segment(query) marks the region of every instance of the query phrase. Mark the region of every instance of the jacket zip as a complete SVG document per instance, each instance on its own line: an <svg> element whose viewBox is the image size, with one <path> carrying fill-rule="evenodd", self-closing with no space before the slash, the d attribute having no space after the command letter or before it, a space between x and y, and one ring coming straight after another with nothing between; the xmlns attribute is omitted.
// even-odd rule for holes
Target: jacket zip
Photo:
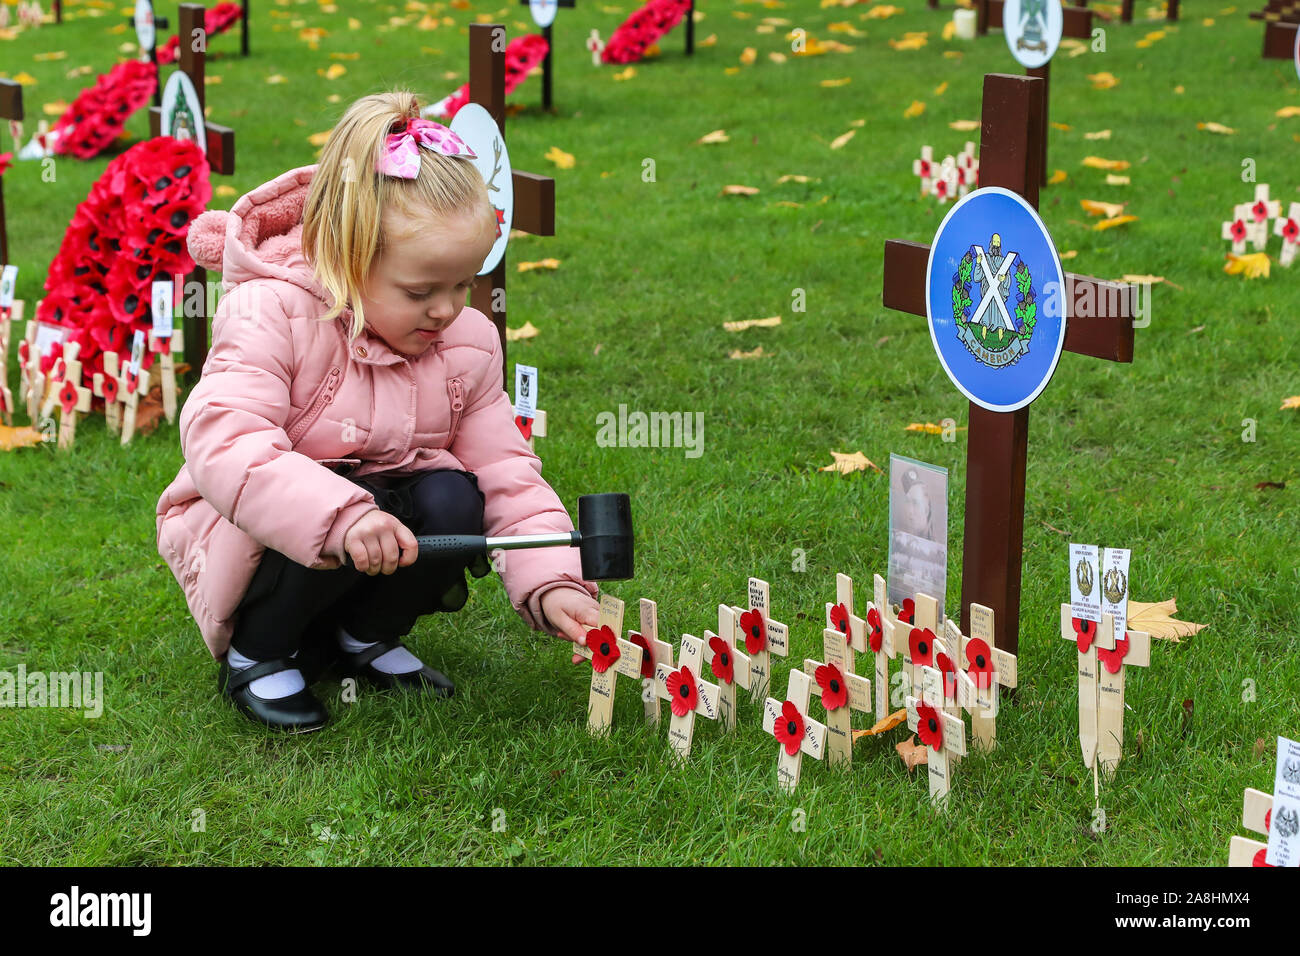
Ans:
<svg viewBox="0 0 1300 956"><path fill-rule="evenodd" d="M451 418L448 436L445 447L449 449L455 438L464 406L463 389L463 381L459 378L448 379L448 391L451 402Z"/></svg>
<svg viewBox="0 0 1300 956"><path fill-rule="evenodd" d="M315 399L309 408L292 427L287 436L291 445L296 444L298 440L320 415L326 405L332 402L334 391L342 370L337 366L331 368Z"/></svg>

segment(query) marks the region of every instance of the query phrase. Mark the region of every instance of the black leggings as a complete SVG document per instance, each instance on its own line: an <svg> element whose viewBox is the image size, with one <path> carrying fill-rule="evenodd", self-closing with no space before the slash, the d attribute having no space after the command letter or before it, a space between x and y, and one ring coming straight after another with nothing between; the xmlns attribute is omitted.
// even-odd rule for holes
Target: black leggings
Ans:
<svg viewBox="0 0 1300 956"><path fill-rule="evenodd" d="M368 643L407 635L420 615L460 610L468 594L464 573L467 567L479 578L490 570L485 559L421 559L388 575L369 575L348 565L334 570L311 570L267 548L237 612L232 647L251 659L263 660L290 655L310 642L332 640L338 624L356 639ZM482 534L484 500L473 473L444 470L380 481L350 479L373 494L379 508L401 520L415 534Z"/></svg>

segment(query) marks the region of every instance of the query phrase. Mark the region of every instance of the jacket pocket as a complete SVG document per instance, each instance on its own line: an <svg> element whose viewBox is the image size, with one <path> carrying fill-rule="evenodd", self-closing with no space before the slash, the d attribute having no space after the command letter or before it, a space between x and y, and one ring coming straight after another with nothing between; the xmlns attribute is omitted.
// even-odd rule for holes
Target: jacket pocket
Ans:
<svg viewBox="0 0 1300 956"><path fill-rule="evenodd" d="M457 433L464 406L464 391L462 378L453 378L448 380L447 386L450 400L451 415L448 435L445 447L449 449L453 443Z"/></svg>
<svg viewBox="0 0 1300 956"><path fill-rule="evenodd" d="M296 445L298 441L306 431L316 420L324 410L325 406L331 403L341 377L341 369L336 366L331 368L313 401L302 415L291 427L287 434L291 445Z"/></svg>

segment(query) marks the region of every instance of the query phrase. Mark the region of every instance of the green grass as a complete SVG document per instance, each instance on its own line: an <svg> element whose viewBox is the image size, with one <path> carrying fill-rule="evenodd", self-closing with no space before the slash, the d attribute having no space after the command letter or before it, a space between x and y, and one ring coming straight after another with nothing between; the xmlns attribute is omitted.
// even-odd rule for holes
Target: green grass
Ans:
<svg viewBox="0 0 1300 956"><path fill-rule="evenodd" d="M306 738L271 739L215 697L215 667L154 544L153 505L182 462L173 426L120 449L97 418L84 423L72 454L40 448L0 456L0 669L103 671L107 711L95 721L66 710L0 710L0 861L7 863L771 863L1221 865L1239 825L1242 788L1271 786L1274 735L1298 736L1297 414L1277 407L1300 390L1296 271L1253 282L1224 275L1220 222L1254 191L1240 176L1246 158L1285 204L1298 198L1294 159L1300 121L1273 115L1300 98L1289 64L1259 59L1261 26L1217 3L1185 3L1185 21L1146 50L1134 43L1161 23L1110 26L1106 53L1057 60L1052 89L1051 164L1070 179L1043 192L1042 214L1073 271L1114 278L1129 272L1163 275L1131 366L1067 355L1031 414L1018 700L1000 714L998 751L962 763L946 821L928 807L924 771L908 774L892 747L901 733L859 743L849 773L806 761L797 795L776 792L776 743L760 731L761 707L745 703L736 736L700 721L689 768L672 768L664 733L647 731L632 687L620 692L612 737L593 741L584 730L588 678L555 640L525 631L495 580L479 581L463 614L422 621L409 643L459 685L447 705L373 694L344 705L337 686L320 686L335 722ZM831 452L859 450L882 465L894 451L951 469L949 606L958 603L965 444L903 431L906 424L968 416L936 360L923 319L884 311L880 295L884 239L929 240L945 210L918 198L909 164L926 142L942 157L973 137L946 124L979 117L982 74L1017 71L999 34L968 45L939 38L944 16L913 0L902 17L866 22L852 9L705 2L696 38L718 37L688 60L678 31L626 83L593 66L580 44L593 26L606 36L634 4L620 0L621 15L590 2L560 15L555 117L540 112L536 78L511 99L526 108L507 123L514 165L557 177L557 236L514 243L510 261L559 257L560 270L510 276L510 325L533 321L542 335L511 347L511 358L538 365L552 435L539 443L548 478L568 504L588 490L627 490L635 501L638 579L609 588L628 603L655 598L665 637L715 626L716 604L741 601L749 574L771 581L775 616L791 625L794 654L776 667L778 691L793 663L819 654L822 609L841 570L866 583L886 566L888 482L881 476L820 473ZM465 76L466 39L456 28L349 31L347 15L381 24L403 12L390 4L257 4L250 60L237 59L237 32L212 41L210 119L237 129L239 194L314 157L306 136L328 128L351 98L401 83L437 100ZM1078 754L1074 654L1056 633L1069 539L1132 548L1136 599L1179 598L1180 615L1212 627L1179 645L1159 643L1150 668L1129 676L1126 757L1101 797L1108 829L1094 834L1092 782ZM67 220L109 158L58 161L55 184L22 162L3 183L21 296L33 305ZM4 69L38 79L24 91L31 127L46 101L71 98L91 78L66 79L74 65L109 68L115 9L0 43ZM703 411L705 451L598 447L595 416L623 403L638 411ZM767 15L855 45L852 53L769 62L786 41L753 29ZM1138 223L1092 232L1078 200L1128 201ZM1109 188L1084 155L1130 159L1132 186ZM278 12L330 30L317 53L306 48ZM319 78L328 51L362 53L336 81ZM729 335L721 322L777 314L782 326ZM893 51L886 40L929 29L923 50ZM554 145L577 156L575 169L558 171L542 157ZM745 45L758 48L758 63L727 76ZM841 151L827 148L857 118L867 122ZM854 40L826 28L845 19L870 35ZM755 197L719 197L731 182L760 187ZM1096 92L1085 76L1103 70L1121 83ZM766 358L730 362L728 352L762 345ZM1197 121L1225 122L1235 136L1198 132ZM807 312L791 312L793 289L806 291ZM693 145L723 127L729 144ZM1257 441L1241 441L1245 418L1257 421ZM922 117L903 119L913 99L928 104ZM806 572L791 571L794 549L806 551ZM656 182L641 180L645 158L656 160ZM814 182L776 184L788 172ZM147 133L143 112L127 128Z"/></svg>

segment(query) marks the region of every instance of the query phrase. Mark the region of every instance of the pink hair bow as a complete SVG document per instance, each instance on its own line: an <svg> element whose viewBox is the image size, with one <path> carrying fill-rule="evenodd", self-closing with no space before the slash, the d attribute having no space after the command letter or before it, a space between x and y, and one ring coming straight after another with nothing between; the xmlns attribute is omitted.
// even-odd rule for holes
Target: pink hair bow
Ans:
<svg viewBox="0 0 1300 956"><path fill-rule="evenodd" d="M477 156L458 135L445 126L426 120L417 118L409 120L403 130L387 135L381 155L376 164L377 172L397 178L416 179L419 171L419 148L423 147L446 156L463 156L473 159Z"/></svg>

